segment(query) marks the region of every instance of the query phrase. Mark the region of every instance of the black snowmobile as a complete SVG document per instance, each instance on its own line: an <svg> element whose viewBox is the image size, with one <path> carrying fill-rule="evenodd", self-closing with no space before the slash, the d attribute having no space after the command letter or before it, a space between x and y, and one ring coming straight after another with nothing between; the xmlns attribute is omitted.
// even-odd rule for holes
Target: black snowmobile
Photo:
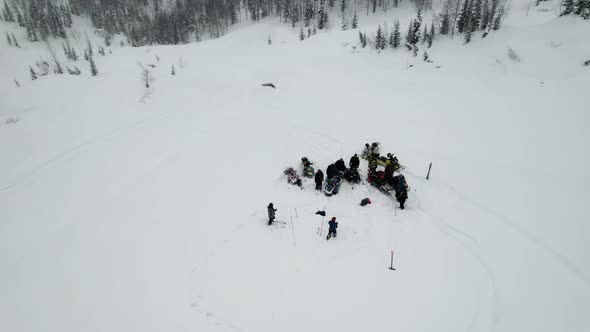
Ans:
<svg viewBox="0 0 590 332"><path fill-rule="evenodd" d="M326 196L331 196L337 194L341 185L343 181L343 175L340 171L337 175L332 178L327 180L324 188L324 192Z"/></svg>

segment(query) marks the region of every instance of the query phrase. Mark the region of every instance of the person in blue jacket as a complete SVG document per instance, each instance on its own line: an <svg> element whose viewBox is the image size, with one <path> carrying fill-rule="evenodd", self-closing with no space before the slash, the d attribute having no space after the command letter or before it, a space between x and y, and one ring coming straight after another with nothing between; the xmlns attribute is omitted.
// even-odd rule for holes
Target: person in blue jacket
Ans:
<svg viewBox="0 0 590 332"><path fill-rule="evenodd" d="M338 224L336 221L336 217L332 217L328 224L329 224L329 231L327 236L327 240L329 240L332 236L335 237L336 237Z"/></svg>

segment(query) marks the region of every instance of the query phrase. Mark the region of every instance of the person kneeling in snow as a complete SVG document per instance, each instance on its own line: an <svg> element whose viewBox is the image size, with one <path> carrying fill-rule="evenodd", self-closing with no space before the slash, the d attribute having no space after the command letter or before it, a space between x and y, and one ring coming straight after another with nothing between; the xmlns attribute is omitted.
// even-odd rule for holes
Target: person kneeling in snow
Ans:
<svg viewBox="0 0 590 332"><path fill-rule="evenodd" d="M367 204L371 204L371 200L369 198L365 198L361 201L360 205L362 206L366 206Z"/></svg>
<svg viewBox="0 0 590 332"><path fill-rule="evenodd" d="M328 224L329 224L329 231L327 236L327 240L329 240L332 236L335 237L336 237L338 224L336 221L336 217L332 217Z"/></svg>
<svg viewBox="0 0 590 332"><path fill-rule="evenodd" d="M268 208L267 206L268 212L268 219L269 217L268 225L271 225L275 218L275 212L278 210L273 208L273 203L269 203Z"/></svg>

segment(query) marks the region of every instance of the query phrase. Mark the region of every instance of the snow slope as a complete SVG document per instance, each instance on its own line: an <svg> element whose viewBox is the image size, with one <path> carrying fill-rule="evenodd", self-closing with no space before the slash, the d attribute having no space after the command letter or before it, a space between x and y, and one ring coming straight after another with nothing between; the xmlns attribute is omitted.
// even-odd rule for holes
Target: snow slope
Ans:
<svg viewBox="0 0 590 332"><path fill-rule="evenodd" d="M33 82L26 79L28 66L41 52L38 46L24 43L23 49L0 47L1 76L0 104L0 331L360 331L584 331L590 324L590 275L587 237L590 232L586 202L590 196L590 156L587 151L589 115L585 103L590 71L580 64L590 56L589 22L573 18L555 18L545 12L525 11L524 5L515 9L502 30L464 46L460 39L438 39L429 53L433 63L425 63L403 50L377 52L357 48L357 31L329 31L299 43L298 30L271 20L243 27L222 38L196 45L112 49L113 55L96 57L100 77L45 76ZM399 157L411 189L407 211L396 210L394 202L368 185L344 185L338 195L330 198L313 191L313 181L305 181L303 191L287 184L281 170L296 165L304 154L322 168L343 156L346 161L366 143L376 140ZM328 217L336 216L339 222L338 238L328 241L317 233L323 219L314 213L325 208L328 214L321 228L325 237ZM140 81L138 62L155 65L150 96L140 103L146 92ZM377 24L393 21L396 11L359 20L363 31L375 31ZM276 218L287 223L266 226L266 205L272 201L278 209ZM509 61L506 48L513 47L523 61ZM391 249L396 252L396 271L388 270ZM403 27L411 11L398 10ZM366 208L357 205L366 196L374 202ZM433 166L430 182L423 179L431 161ZM263 82L274 82L278 89L261 88ZM13 77L18 77L22 87L13 87ZM3 23L0 33L14 28ZM174 63L178 75L168 74Z"/></svg>

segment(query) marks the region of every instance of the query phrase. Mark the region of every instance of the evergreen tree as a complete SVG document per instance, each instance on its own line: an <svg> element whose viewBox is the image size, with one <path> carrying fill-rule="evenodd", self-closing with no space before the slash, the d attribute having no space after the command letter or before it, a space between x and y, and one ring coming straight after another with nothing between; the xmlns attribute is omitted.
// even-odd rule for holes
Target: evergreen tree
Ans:
<svg viewBox="0 0 590 332"><path fill-rule="evenodd" d="M570 14L574 12L574 0L564 0L562 4L563 9L560 15L561 16L569 15ZM495 26L496 25L494 21L494 28ZM496 30L498 29L493 29Z"/></svg>
<svg viewBox="0 0 590 332"><path fill-rule="evenodd" d="M318 29L322 30L323 29L327 26L328 19L328 15L326 10L325 9L323 4L319 7L318 11L317 20L317 25Z"/></svg>
<svg viewBox="0 0 590 332"><path fill-rule="evenodd" d="M14 22L14 16L12 11L5 0L4 3L4 7L3 11L4 15L4 20L8 22Z"/></svg>
<svg viewBox="0 0 590 332"><path fill-rule="evenodd" d="M353 29L357 29L358 27L358 25L357 12L355 11L352 22L351 27Z"/></svg>
<svg viewBox="0 0 590 332"><path fill-rule="evenodd" d="M407 44L413 44L414 42L415 37L414 34L414 22L415 21L411 20L408 29L408 31L405 38Z"/></svg>
<svg viewBox="0 0 590 332"><path fill-rule="evenodd" d="M32 80L36 80L38 78L36 73L30 65L29 69L30 67L30 72L31 78Z"/></svg>
<svg viewBox="0 0 590 332"><path fill-rule="evenodd" d="M88 59L90 67L91 75L93 76L97 76L98 72L96 65L92 56L93 55L89 55L89 59Z"/></svg>
<svg viewBox="0 0 590 332"><path fill-rule="evenodd" d="M340 0L340 9L343 16L344 16L348 3L348 0Z"/></svg>
<svg viewBox="0 0 590 332"><path fill-rule="evenodd" d="M394 24L394 28L392 31L390 39L390 46L394 48L398 48L400 44L401 41L400 24L399 20L396 19Z"/></svg>
<svg viewBox="0 0 590 332"><path fill-rule="evenodd" d="M467 27L465 33L464 38L465 36L465 43L469 43L471 39L472 35L472 31L471 27Z"/></svg>
<svg viewBox="0 0 590 332"><path fill-rule="evenodd" d="M366 47L367 44L366 35L362 33L359 30L359 38L362 48Z"/></svg>
<svg viewBox="0 0 590 332"><path fill-rule="evenodd" d="M422 36L422 44L425 44L428 38L428 31L427 24L424 24L424 28Z"/></svg>
<svg viewBox="0 0 590 332"><path fill-rule="evenodd" d="M299 40L302 41L306 38L303 30L303 27L301 27L300 30Z"/></svg>
<svg viewBox="0 0 590 332"><path fill-rule="evenodd" d="M413 39L411 44L415 45L416 44L420 41L421 37L421 25L422 23L421 18L413 21L413 25L412 30Z"/></svg>
<svg viewBox="0 0 590 332"><path fill-rule="evenodd" d="M482 9L483 3L482 5L482 0L475 0L471 3L473 3L473 7L472 16L470 21L471 25L471 31L475 31L480 28L481 21L482 17Z"/></svg>
<svg viewBox="0 0 590 332"><path fill-rule="evenodd" d="M305 0L304 5L304 19L305 27L308 27L311 20L312 18L313 20L314 14L313 3L309 0Z"/></svg>
<svg viewBox="0 0 590 332"><path fill-rule="evenodd" d="M440 15L441 19L440 34L445 35L447 35L450 31L450 24L449 9L447 8L444 13Z"/></svg>
<svg viewBox="0 0 590 332"><path fill-rule="evenodd" d="M20 27L24 27L24 20L23 16L16 6L14 8L14 13L16 14L16 18L17 22Z"/></svg>
<svg viewBox="0 0 590 332"><path fill-rule="evenodd" d="M346 19L344 15L342 18L341 25L341 30L348 30L348 24Z"/></svg>
<svg viewBox="0 0 590 332"><path fill-rule="evenodd" d="M505 9L501 8L495 18L493 24L493 30L497 30L500 29L503 15L504 15L504 10Z"/></svg>
<svg viewBox="0 0 590 332"><path fill-rule="evenodd" d="M86 47L88 55L88 56L92 57L94 55L93 53L93 49L91 41L88 38L87 41L87 49Z"/></svg>
<svg viewBox="0 0 590 332"><path fill-rule="evenodd" d="M432 45L435 33L435 27L433 22L431 25L431 27L430 32L428 36L427 43L428 43L428 47L429 49Z"/></svg>
<svg viewBox="0 0 590 332"><path fill-rule="evenodd" d="M14 34L12 33L11 32L12 38L12 42L13 46L18 47L16 48L20 48L20 45L19 45L17 40Z"/></svg>
<svg viewBox="0 0 590 332"><path fill-rule="evenodd" d="M10 35L7 31L6 34L6 36L8 45L10 46L14 46L12 42L12 40Z"/></svg>
<svg viewBox="0 0 590 332"><path fill-rule="evenodd" d="M272 43L271 37L269 33L268 40L268 45L271 45Z"/></svg>
<svg viewBox="0 0 590 332"><path fill-rule="evenodd" d="M469 23L468 24L471 15L469 11L470 7L470 2L469 0L465 0L463 3L462 9L461 10L459 19L457 23L457 26L459 33L463 33L466 29Z"/></svg>
<svg viewBox="0 0 590 332"><path fill-rule="evenodd" d="M382 50L385 48L386 44L386 41L381 27L379 24L378 29L376 35L375 43L378 50Z"/></svg>
<svg viewBox="0 0 590 332"><path fill-rule="evenodd" d="M171 75L174 76L176 75L175 68L175 67L173 64L171 67Z"/></svg>
<svg viewBox="0 0 590 332"><path fill-rule="evenodd" d="M481 21L480 28L482 30L484 30L489 26L490 16L489 0L484 0L482 7Z"/></svg>
<svg viewBox="0 0 590 332"><path fill-rule="evenodd" d="M63 74L63 69L59 61L55 60L55 67L54 72L57 74Z"/></svg>

